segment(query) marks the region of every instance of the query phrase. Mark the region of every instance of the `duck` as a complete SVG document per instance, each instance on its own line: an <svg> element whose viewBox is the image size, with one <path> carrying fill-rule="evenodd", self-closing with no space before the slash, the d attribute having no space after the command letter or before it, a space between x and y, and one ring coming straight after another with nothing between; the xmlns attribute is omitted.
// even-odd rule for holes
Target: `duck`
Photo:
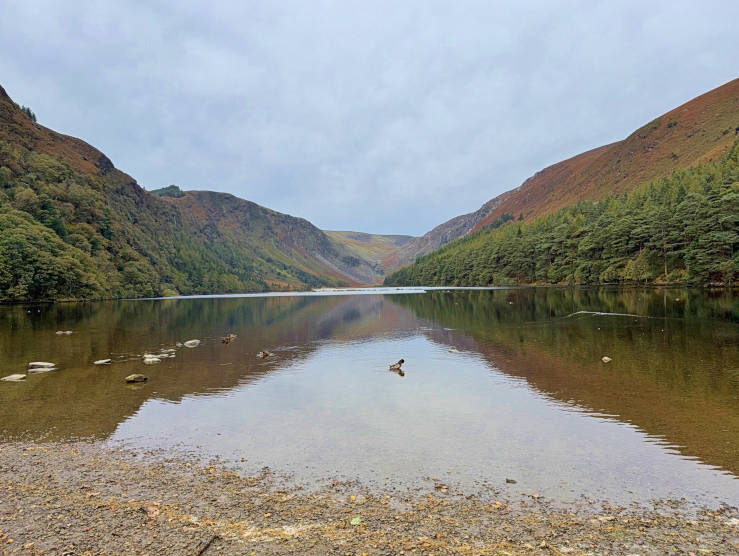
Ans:
<svg viewBox="0 0 739 556"><path fill-rule="evenodd" d="M229 343L233 340L237 338L237 334L230 333L225 336L221 338L221 342L225 344Z"/></svg>
<svg viewBox="0 0 739 556"><path fill-rule="evenodd" d="M257 355L258 358L265 358L269 357L273 355L271 352L264 350L265 351L260 351Z"/></svg>
<svg viewBox="0 0 739 556"><path fill-rule="evenodd" d="M401 368L404 362L404 359L400 359L398 362L390 365L389 368L392 371L401 371Z"/></svg>

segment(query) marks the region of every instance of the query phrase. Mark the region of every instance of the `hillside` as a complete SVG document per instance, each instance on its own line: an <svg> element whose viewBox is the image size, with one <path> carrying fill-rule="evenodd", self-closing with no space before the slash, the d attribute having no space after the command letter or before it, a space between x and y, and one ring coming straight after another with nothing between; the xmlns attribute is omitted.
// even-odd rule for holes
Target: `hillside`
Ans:
<svg viewBox="0 0 739 556"><path fill-rule="evenodd" d="M545 216L525 222L513 221L497 228L487 227L451 243L387 277L385 285L446 285L469 286L526 284L673 283L677 282L695 285L732 284L739 281L739 138L719 161L710 161L640 187L627 194L613 195L596 202L584 201Z"/></svg>
<svg viewBox="0 0 739 556"><path fill-rule="evenodd" d="M593 149L541 170L517 188L502 194L485 203L478 211L452 219L404 246L394 258L387 261L387 265L391 270L401 267L455 239L498 222L506 215L529 221L584 200L595 201L610 195L629 192L641 185L672 173L711 160L716 160L732 146L739 121L739 79L735 79L672 110L640 128L621 141Z"/></svg>
<svg viewBox="0 0 739 556"><path fill-rule="evenodd" d="M348 231L324 231L330 238L346 247L358 257L371 262L378 273L383 276L388 268L394 269L399 267L395 262L399 253L419 238L405 235L387 235Z"/></svg>
<svg viewBox="0 0 739 556"><path fill-rule="evenodd" d="M154 296L159 295L253 291L374 283L379 277L373 266L302 218L291 217L226 194L202 192L157 195L146 191L130 176L118 170L104 154L83 141L56 132L36 123L0 88L0 288L0 300L43 300Z"/></svg>

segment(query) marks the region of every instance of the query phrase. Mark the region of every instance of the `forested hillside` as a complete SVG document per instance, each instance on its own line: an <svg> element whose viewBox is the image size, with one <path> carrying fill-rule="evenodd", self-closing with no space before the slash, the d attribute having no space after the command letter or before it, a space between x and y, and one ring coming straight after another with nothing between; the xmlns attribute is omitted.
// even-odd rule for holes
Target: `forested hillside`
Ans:
<svg viewBox="0 0 739 556"><path fill-rule="evenodd" d="M23 110L0 88L0 300L44 300L155 296L159 295L259 291L271 289L303 289L315 286L356 284L378 279L373 266L330 238L307 221L279 213L230 195L202 192L164 196L148 193L131 177L115 168L105 155L79 139L59 134L37 123L29 110Z"/></svg>
<svg viewBox="0 0 739 556"><path fill-rule="evenodd" d="M531 222L510 221L497 229L487 228L454 242L387 277L385 285L456 285L461 286L548 283L559 284L679 282L698 285L733 283L739 278L739 141L735 141L729 151L718 161L675 172L669 177L658 180L627 194L610 196L597 202L582 202Z"/></svg>

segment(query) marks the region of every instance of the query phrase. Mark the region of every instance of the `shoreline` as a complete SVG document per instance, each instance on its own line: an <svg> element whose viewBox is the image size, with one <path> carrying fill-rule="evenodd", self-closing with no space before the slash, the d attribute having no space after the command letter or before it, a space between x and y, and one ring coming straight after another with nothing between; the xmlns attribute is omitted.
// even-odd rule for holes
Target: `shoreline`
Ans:
<svg viewBox="0 0 739 556"><path fill-rule="evenodd" d="M265 467L259 475L240 475L220 461L205 462L179 455L164 457L159 453L105 445L100 441L51 442L11 441L0 443L0 553L5 554L182 554L404 554L564 554L665 553L669 552L727 554L739 552L739 511L732 507L692 509L682 502L662 501L651 507L582 503L566 507L537 496L504 497L462 493L440 482L415 489L382 488L328 478L316 487L305 488Z"/></svg>
<svg viewBox="0 0 739 556"><path fill-rule="evenodd" d="M534 288L571 289L614 288L628 290L668 289L707 290L717 290L726 291L739 289L739 283L725 284L689 284L678 282L641 284L599 283L571 284L549 283L534 283L499 285L469 286L407 285L372 285L364 286L315 288L303 290L269 290L258 292L191 294L186 294L171 296L141 297L128 298L124 297L53 299L12 300L0 298L0 306L21 306L90 303L120 301L139 301L226 298L249 298L338 295L365 295L372 290L382 290L378 294L392 294L393 292L384 290L405 290L398 293L425 293L429 291L462 290L501 290Z"/></svg>

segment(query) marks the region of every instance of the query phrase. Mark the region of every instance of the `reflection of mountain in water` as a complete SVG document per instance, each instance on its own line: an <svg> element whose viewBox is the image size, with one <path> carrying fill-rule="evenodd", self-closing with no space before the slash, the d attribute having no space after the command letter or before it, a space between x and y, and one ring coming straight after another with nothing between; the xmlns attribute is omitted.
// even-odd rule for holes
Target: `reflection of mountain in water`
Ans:
<svg viewBox="0 0 739 556"><path fill-rule="evenodd" d="M739 358L738 295L730 292L708 294L700 290L638 291L525 289L471 292L434 292L426 295L395 297L392 301L413 310L416 315L453 330L435 330L427 334L436 341L481 353L493 366L510 375L525 378L532 386L559 401L580 406L591 412L607 414L639 427L650 435L678 448L682 453L739 474L739 377L737 373ZM619 316L569 315L581 310L649 315L657 318L632 318ZM600 361L604 354L614 359L607 366Z"/></svg>
<svg viewBox="0 0 739 556"><path fill-rule="evenodd" d="M739 397L738 296L729 292L711 294L703 291L573 290L547 289L435 292L421 295L236 298L131 301L0 308L0 368L7 374L22 371L30 360L49 360L58 364L61 370L0 387L0 432L57 438L80 437L107 437L151 397L176 402L187 396L221 392L262 379L314 353L327 340L339 342L417 334L419 330L436 341L479 353L505 374L525 378L530 385L554 399L630 423L688 455L739 474ZM177 357L148 368L131 355L153 352L190 338L204 340L199 349L179 349ZM135 371L150 375L151 381L134 389L123 384L122 378ZM647 315L655 318L585 315L567 316L582 310ZM111 356L125 361L105 367L92 367L91 361ZM256 353L264 348L277 353L274 358L256 359ZM218 338L231 331L239 337L226 346ZM72 336L56 336L59 329L74 329ZM614 359L607 366L600 361L604 354Z"/></svg>
<svg viewBox="0 0 739 556"><path fill-rule="evenodd" d="M17 306L0 309L0 326L9 332L0 337L0 366L21 373L29 360L51 360L59 365L60 371L31 377L24 383L6 384L0 391L0 432L14 436L28 432L35 437L45 435L51 438L105 437L111 434L120 422L136 412L147 399L154 397L175 402L186 396L227 390L259 379L313 352L322 340L346 341L374 337L399 329L412 329L415 318L406 309L385 302L382 296L226 298L127 301L84 304L61 304L29 308ZM168 359L155 366L144 366L138 358L103 367L90 365L93 360L120 355L137 355L170 347L189 338L198 338L204 341L197 349L180 348L175 359ZM143 372L151 378L149 383L135 387L126 386L121 379L132 372ZM239 337L227 346L218 339L227 333L236 333ZM276 352L275 357L259 360L255 354L264 349ZM72 336L56 336L58 328L75 330Z"/></svg>

